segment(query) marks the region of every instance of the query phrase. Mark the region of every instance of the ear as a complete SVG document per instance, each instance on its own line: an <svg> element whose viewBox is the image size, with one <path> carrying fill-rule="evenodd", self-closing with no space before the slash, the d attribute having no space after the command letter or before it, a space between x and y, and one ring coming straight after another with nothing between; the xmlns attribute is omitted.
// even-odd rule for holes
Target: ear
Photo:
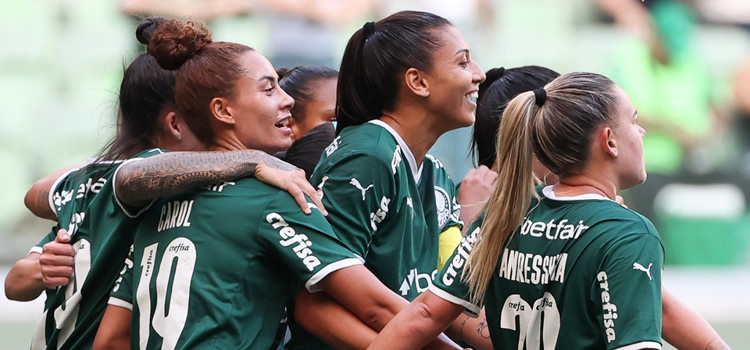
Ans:
<svg viewBox="0 0 750 350"><path fill-rule="evenodd" d="M229 101L225 98L221 97L215 97L210 102L210 109L214 118L220 122L232 125L236 124L235 123L234 117L232 114L232 109L229 105Z"/></svg>
<svg viewBox="0 0 750 350"><path fill-rule="evenodd" d="M408 68L404 74L405 83L408 89L418 96L424 97L428 97L430 94L429 84L425 78L425 74L417 69L415 68Z"/></svg>
<svg viewBox="0 0 750 350"><path fill-rule="evenodd" d="M619 154L619 150L617 146L617 142L614 136L614 131L610 127L606 126L601 129L598 138L604 152L612 158L616 158Z"/></svg>
<svg viewBox="0 0 750 350"><path fill-rule="evenodd" d="M174 111L166 113L165 120L164 124L167 132L171 135L178 141L182 141L182 130L183 126L179 123L177 115Z"/></svg>

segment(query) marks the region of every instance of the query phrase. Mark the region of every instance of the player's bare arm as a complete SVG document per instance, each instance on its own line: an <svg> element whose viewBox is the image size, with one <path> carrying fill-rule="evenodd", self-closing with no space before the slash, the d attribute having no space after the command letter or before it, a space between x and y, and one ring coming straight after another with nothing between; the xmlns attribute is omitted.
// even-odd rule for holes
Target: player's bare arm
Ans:
<svg viewBox="0 0 750 350"><path fill-rule="evenodd" d="M729 350L730 348L708 322L699 314L681 301L673 294L662 285L662 336L669 343L679 349L710 350Z"/></svg>
<svg viewBox="0 0 750 350"><path fill-rule="evenodd" d="M76 167L67 167L56 171L36 181L27 192L24 199L25 206L35 215L41 218L52 220L57 220L56 213L50 208L49 197L52 187L59 178L68 171L78 168Z"/></svg>
<svg viewBox="0 0 750 350"><path fill-rule="evenodd" d="M130 342L131 320L132 310L123 307L112 305L108 305L103 316L94 341L93 349L98 350L109 350L120 349L125 350L130 349Z"/></svg>
<svg viewBox="0 0 750 350"><path fill-rule="evenodd" d="M262 181L287 191L293 196L305 213L310 213L305 197L305 193L325 213L323 206L318 198L315 190L306 179L303 171L264 152L253 150L244 150L240 151L206 152L174 152L147 158L134 162L129 162L121 166L116 176L115 187L119 200L131 206L141 206L153 199L225 181L229 181L251 176L255 177Z"/></svg>
<svg viewBox="0 0 750 350"><path fill-rule="evenodd" d="M5 284L5 293L10 300L23 301L30 301L35 299L46 289L50 289L69 284L73 273L75 252L70 243L70 237L65 229L58 231L55 240L43 245L41 253L32 252L25 258L18 260L13 266L6 277Z"/></svg>

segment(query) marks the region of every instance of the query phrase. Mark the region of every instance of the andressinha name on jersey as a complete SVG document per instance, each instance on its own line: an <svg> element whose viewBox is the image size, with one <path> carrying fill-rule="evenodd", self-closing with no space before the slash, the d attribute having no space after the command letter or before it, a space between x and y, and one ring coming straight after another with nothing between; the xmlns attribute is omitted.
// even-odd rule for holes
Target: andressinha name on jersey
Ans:
<svg viewBox="0 0 750 350"><path fill-rule="evenodd" d="M277 213L271 213L266 216L266 221L275 229L279 229L279 234L282 239L278 242L284 247L288 247L297 244L292 249L299 259L302 259L303 263L309 271L313 271L316 266L320 265L320 261L314 254L310 248L313 244L305 234L297 234L295 230Z"/></svg>

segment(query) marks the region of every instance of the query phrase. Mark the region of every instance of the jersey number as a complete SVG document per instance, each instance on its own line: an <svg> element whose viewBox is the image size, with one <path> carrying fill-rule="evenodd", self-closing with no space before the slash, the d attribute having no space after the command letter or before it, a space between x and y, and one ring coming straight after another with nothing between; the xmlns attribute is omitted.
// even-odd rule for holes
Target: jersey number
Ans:
<svg viewBox="0 0 750 350"><path fill-rule="evenodd" d="M560 326L560 315L554 298L550 293L546 292L543 296L535 301L531 306L517 294L510 295L505 301L501 312L500 321L500 327L504 329L508 329L519 332L518 350L524 350L524 344L527 350L550 350L555 348Z"/></svg>
<svg viewBox="0 0 750 350"><path fill-rule="evenodd" d="M151 298L151 283L154 273L158 243L145 247L140 265L142 269L136 292L136 299L140 311L139 328L139 344L142 349L147 347L151 327L162 339L162 349L174 349L185 325L187 317L190 293L190 286L195 266L196 250L193 242L186 238L180 237L170 242L163 254L155 281L155 307L152 315Z"/></svg>
<svg viewBox="0 0 750 350"><path fill-rule="evenodd" d="M75 252L74 261L74 274L71 283L64 287L59 288L65 288L65 299L61 305L54 310L54 318L56 326L60 331L56 344L64 344L70 336L74 329L76 324L82 298L81 290L89 273L91 266L91 250L89 241L82 239L73 244Z"/></svg>

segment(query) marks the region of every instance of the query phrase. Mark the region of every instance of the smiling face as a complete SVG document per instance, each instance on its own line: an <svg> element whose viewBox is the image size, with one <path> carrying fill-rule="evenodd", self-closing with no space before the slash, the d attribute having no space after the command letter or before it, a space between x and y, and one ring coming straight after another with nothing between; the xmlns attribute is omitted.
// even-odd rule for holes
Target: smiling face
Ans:
<svg viewBox="0 0 750 350"><path fill-rule="evenodd" d="M304 109L301 116L295 115L289 125L293 131L292 136L294 140L299 139L312 129L326 122L331 122L335 120L336 94L337 82L337 78L324 78L311 83L309 89L312 93L309 100L304 103Z"/></svg>
<svg viewBox="0 0 750 350"><path fill-rule="evenodd" d="M614 132L614 137L617 142L618 150L618 155L616 159L616 165L619 176L620 189L626 189L643 183L646 179L645 162L643 156L643 138L646 132L641 126L637 124L638 118L637 112L630 99L626 93L619 87L615 87L615 94L617 97L617 104L614 119L617 124L612 128Z"/></svg>
<svg viewBox="0 0 750 350"><path fill-rule="evenodd" d="M478 85L485 79L485 75L477 63L471 59L469 47L457 29L452 26L444 26L436 30L436 35L442 46L434 52L432 58L433 62L432 66L426 74L426 79L429 85L428 107L433 114L441 118L446 131L461 127L470 126L474 121L474 111L476 107L476 101L478 94Z"/></svg>
<svg viewBox="0 0 750 350"><path fill-rule="evenodd" d="M270 62L262 55L254 51L247 51L240 56L238 62L245 73L235 84L235 96L227 100L227 108L235 122L234 132L237 138L246 148L260 150L270 153L286 150L292 145L291 130L287 125L291 116L291 110L295 101L278 86L278 77Z"/></svg>

